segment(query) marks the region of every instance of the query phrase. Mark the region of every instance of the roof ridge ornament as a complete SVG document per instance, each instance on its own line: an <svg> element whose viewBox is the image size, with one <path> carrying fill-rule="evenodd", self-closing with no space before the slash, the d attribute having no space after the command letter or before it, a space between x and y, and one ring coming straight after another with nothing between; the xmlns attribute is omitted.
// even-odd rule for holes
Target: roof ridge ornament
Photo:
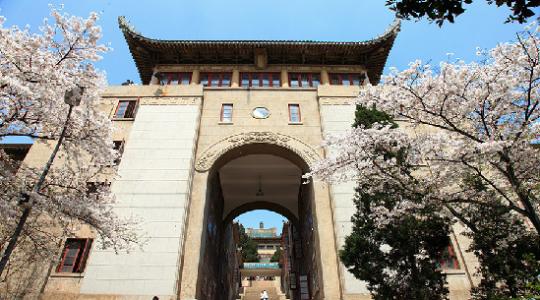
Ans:
<svg viewBox="0 0 540 300"><path fill-rule="evenodd" d="M125 16L119 16L118 19L118 21L120 29L124 32L126 31L134 33L138 35L142 36L142 34L136 30L134 26L127 20Z"/></svg>

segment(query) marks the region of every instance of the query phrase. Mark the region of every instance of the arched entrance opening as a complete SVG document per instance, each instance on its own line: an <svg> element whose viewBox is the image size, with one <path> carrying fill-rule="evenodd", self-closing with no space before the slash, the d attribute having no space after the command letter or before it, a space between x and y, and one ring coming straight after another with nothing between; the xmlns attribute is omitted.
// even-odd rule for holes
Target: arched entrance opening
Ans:
<svg viewBox="0 0 540 300"><path fill-rule="evenodd" d="M293 151L277 145L263 144L248 144L230 150L218 158L209 172L207 184L200 258L196 289L197 299L236 299L241 291L242 279L241 272L242 262L238 260L238 250L233 221L239 214L258 209L264 209L276 212L284 216L289 220L290 228L288 238L281 247L287 246L288 263L281 279L281 291L289 295L289 299L322 299L322 273L320 269L320 255L314 208L314 193L312 184L302 184L302 174L309 170L307 163Z"/></svg>
<svg viewBox="0 0 540 300"><path fill-rule="evenodd" d="M288 271L292 266L290 257L292 253L289 241L290 233L294 225L284 216L273 211L257 209L243 213L234 219L232 226L234 231L238 232L237 252L240 264L238 270L229 270L229 274L230 272L239 274L241 280L240 284L242 294L247 298L254 295L259 297L262 290L266 290L270 299L280 299L279 295L291 295L289 287L290 280Z"/></svg>

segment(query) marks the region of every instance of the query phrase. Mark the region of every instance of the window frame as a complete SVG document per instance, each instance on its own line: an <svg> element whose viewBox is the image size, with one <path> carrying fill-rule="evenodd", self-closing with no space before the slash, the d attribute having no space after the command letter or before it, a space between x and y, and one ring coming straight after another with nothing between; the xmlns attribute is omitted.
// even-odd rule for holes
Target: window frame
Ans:
<svg viewBox="0 0 540 300"><path fill-rule="evenodd" d="M191 84L192 80L192 72L161 72L159 76L159 84L162 85L187 85ZM171 84L173 75L177 75L178 82L175 84ZM188 83L186 84L182 84L185 75L188 75L185 77L189 78ZM165 80L162 80L166 78L166 82L164 83Z"/></svg>
<svg viewBox="0 0 540 300"><path fill-rule="evenodd" d="M118 152L119 156L114 160L114 165L118 166L120 164L124 150L125 144L125 140L121 139L123 140L113 140L113 150L119 151ZM117 143L119 143L118 149L117 147Z"/></svg>
<svg viewBox="0 0 540 300"><path fill-rule="evenodd" d="M289 87L292 88L317 88L321 83L321 73L319 72L289 72L288 75L288 79ZM302 82L304 78L303 78L302 74L307 76L307 85L309 86L303 86ZM293 86L291 84L293 80L292 81L293 77L298 84L299 85ZM317 75L316 85L314 85L314 78L313 80L314 75Z"/></svg>
<svg viewBox="0 0 540 300"><path fill-rule="evenodd" d="M64 248L61 255L61 258L56 268L56 273L83 273L85 269L91 247L93 242L93 238L67 238L64 244ZM64 265L68 253L71 248L68 247L73 242L78 242L81 247L77 247L76 253L73 260L73 264L69 265L71 269L70 271L65 271L63 270L66 265Z"/></svg>
<svg viewBox="0 0 540 300"><path fill-rule="evenodd" d="M201 72L200 75L200 79L201 79L206 75L208 76L207 85L204 85L201 80L199 80L199 84L203 85L204 87L226 87L230 87L232 82L232 72ZM212 85L212 81L214 76L218 76L218 81L217 85ZM223 84L223 82L225 75L228 75L228 84L225 86Z"/></svg>
<svg viewBox="0 0 540 300"><path fill-rule="evenodd" d="M290 103L289 102L288 107L289 123L292 124L300 124L302 123L302 119L301 114L300 104L296 103ZM292 113L291 107L297 107L298 111L298 121L293 121L292 118Z"/></svg>
<svg viewBox="0 0 540 300"><path fill-rule="evenodd" d="M117 120L120 119L126 119L131 120L135 118L138 108L138 99L132 100L134 99L119 99L116 105L115 111L112 118ZM122 103L126 103L127 102L128 104L122 116L117 115L119 110ZM126 117L126 112L127 112L129 108L132 102L134 106L131 112L132 116L128 117Z"/></svg>
<svg viewBox="0 0 540 300"><path fill-rule="evenodd" d="M222 103L220 113L220 123L226 123L228 124L233 123L233 115L234 107L233 103ZM230 111L231 109L230 116L230 120L226 120L224 119L225 107L228 107L226 106L230 106Z"/></svg>
<svg viewBox="0 0 540 300"><path fill-rule="evenodd" d="M330 85L341 86L363 86L366 79L366 74L364 73L329 73L329 81ZM354 84L353 83L353 77L354 75L358 75L360 80L358 85ZM343 80L345 77L349 80L349 84L347 85L343 85ZM337 76L338 82L337 84L333 84L333 76Z"/></svg>
<svg viewBox="0 0 540 300"><path fill-rule="evenodd" d="M451 241L444 252L448 254L448 258L442 258L440 262L439 262L441 269L446 270L459 270L461 269L459 261L452 243ZM450 262L450 260L452 265L445 264L447 263L445 262Z"/></svg>
<svg viewBox="0 0 540 300"><path fill-rule="evenodd" d="M281 76L281 72L240 72L240 87L246 87L250 88L254 87L269 88L277 88L282 86ZM268 85L264 85L264 77L266 74L268 77ZM244 79L244 75L247 75L247 86L243 84ZM253 85L253 81L254 79L258 80L258 85ZM274 81L276 78L278 82L277 85L274 85Z"/></svg>

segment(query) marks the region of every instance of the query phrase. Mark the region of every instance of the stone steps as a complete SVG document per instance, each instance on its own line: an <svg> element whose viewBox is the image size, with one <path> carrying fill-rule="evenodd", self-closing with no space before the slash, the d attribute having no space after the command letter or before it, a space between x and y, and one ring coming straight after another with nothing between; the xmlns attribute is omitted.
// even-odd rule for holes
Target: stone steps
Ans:
<svg viewBox="0 0 540 300"><path fill-rule="evenodd" d="M272 282L268 282L268 284L265 284L264 281L255 281L253 282L254 284L250 287L246 287L245 289L244 296L241 298L244 300L260 300L260 294L262 290L266 290L269 296L269 300L276 300L280 299Z"/></svg>

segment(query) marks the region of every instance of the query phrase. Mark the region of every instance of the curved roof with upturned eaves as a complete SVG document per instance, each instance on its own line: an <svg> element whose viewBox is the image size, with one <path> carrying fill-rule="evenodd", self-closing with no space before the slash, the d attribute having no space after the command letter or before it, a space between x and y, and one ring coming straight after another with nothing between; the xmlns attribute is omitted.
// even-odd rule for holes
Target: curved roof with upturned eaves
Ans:
<svg viewBox="0 0 540 300"><path fill-rule="evenodd" d="M355 42L335 42L304 40L300 41L286 40L163 40L148 38L135 31L122 15L119 19L119 25L129 46L130 51L138 69L142 83L146 85L150 82L154 66L162 64L213 64L218 65L241 64L254 64L255 49L265 49L269 65L275 64L288 65L360 65L366 67L371 83L375 84L379 82L386 61L395 39L400 29L400 23L397 19L385 33L371 40Z"/></svg>

